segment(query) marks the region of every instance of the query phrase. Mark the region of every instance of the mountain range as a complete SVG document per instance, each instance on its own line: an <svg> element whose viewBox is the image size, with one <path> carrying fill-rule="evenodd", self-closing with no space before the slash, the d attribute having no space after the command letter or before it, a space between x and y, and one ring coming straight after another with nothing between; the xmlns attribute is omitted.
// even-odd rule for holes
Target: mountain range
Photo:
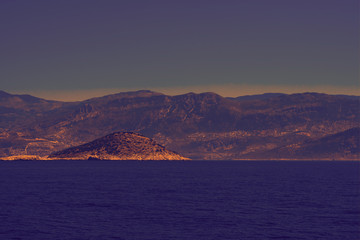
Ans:
<svg viewBox="0 0 360 240"><path fill-rule="evenodd" d="M162 145L192 159L215 159L219 160L236 159L359 159L360 96L332 95L316 93L280 94L281 93L225 98L214 93L188 94L172 96L145 90L141 91L120 93L76 102L63 102L46 100L28 95L15 95L0 91L0 157L19 155L34 155L45 156L64 149L88 143L103 136L117 132L135 132L150 138Z"/></svg>

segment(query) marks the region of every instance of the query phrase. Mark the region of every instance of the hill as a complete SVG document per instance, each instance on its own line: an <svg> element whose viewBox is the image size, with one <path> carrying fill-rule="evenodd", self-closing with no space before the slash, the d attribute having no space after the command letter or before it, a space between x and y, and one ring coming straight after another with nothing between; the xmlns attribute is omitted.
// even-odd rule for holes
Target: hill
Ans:
<svg viewBox="0 0 360 240"><path fill-rule="evenodd" d="M167 150L162 146L158 144L153 140L136 133L126 132L117 132L97 139L89 143L74 147L69 148L50 154L48 158L51 159L64 159L85 160L89 159L108 160L189 160L174 152Z"/></svg>

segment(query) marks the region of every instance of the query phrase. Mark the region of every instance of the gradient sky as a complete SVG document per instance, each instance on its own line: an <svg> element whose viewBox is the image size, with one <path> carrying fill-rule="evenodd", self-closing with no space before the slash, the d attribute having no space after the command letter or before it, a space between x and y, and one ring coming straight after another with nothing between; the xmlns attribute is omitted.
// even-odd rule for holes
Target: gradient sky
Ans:
<svg viewBox="0 0 360 240"><path fill-rule="evenodd" d="M40 96L52 95L55 99L65 95L98 94L127 90L148 89L177 93L189 91L212 91L234 96L246 93L316 91L354 94L359 87L359 0L169 0L0 0L0 76L1 90L16 93L34 93Z"/></svg>

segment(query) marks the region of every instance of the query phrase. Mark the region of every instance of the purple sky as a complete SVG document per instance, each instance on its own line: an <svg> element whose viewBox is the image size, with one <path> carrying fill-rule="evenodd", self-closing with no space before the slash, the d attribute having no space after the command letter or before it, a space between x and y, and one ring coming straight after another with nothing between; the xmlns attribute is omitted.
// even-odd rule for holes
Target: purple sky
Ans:
<svg viewBox="0 0 360 240"><path fill-rule="evenodd" d="M353 93L359 86L359 0L217 0L167 1L153 0L105 0L101 1L87 0L1 0L0 5L0 53L0 71L1 91L46 94L62 94L79 92L104 93L121 90L153 89L171 93L186 91L219 91L224 95L241 95L245 93L312 91Z"/></svg>

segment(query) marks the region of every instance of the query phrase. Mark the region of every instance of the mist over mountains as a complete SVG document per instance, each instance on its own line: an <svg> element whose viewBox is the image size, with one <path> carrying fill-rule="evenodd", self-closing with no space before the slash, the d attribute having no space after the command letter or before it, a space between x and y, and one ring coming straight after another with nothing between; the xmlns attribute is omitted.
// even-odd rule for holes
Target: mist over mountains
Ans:
<svg viewBox="0 0 360 240"><path fill-rule="evenodd" d="M120 93L78 102L62 102L45 100L28 95L15 95L0 91L0 157L15 155L35 155L46 156L53 152L87 143L97 138L116 132L136 132L153 139L160 144L183 155L192 159L310 159L359 159L360 96L340 96L315 93L285 94L270 94L247 96L235 98L225 98L214 93L191 93L175 96L170 96L150 91L141 91Z"/></svg>

